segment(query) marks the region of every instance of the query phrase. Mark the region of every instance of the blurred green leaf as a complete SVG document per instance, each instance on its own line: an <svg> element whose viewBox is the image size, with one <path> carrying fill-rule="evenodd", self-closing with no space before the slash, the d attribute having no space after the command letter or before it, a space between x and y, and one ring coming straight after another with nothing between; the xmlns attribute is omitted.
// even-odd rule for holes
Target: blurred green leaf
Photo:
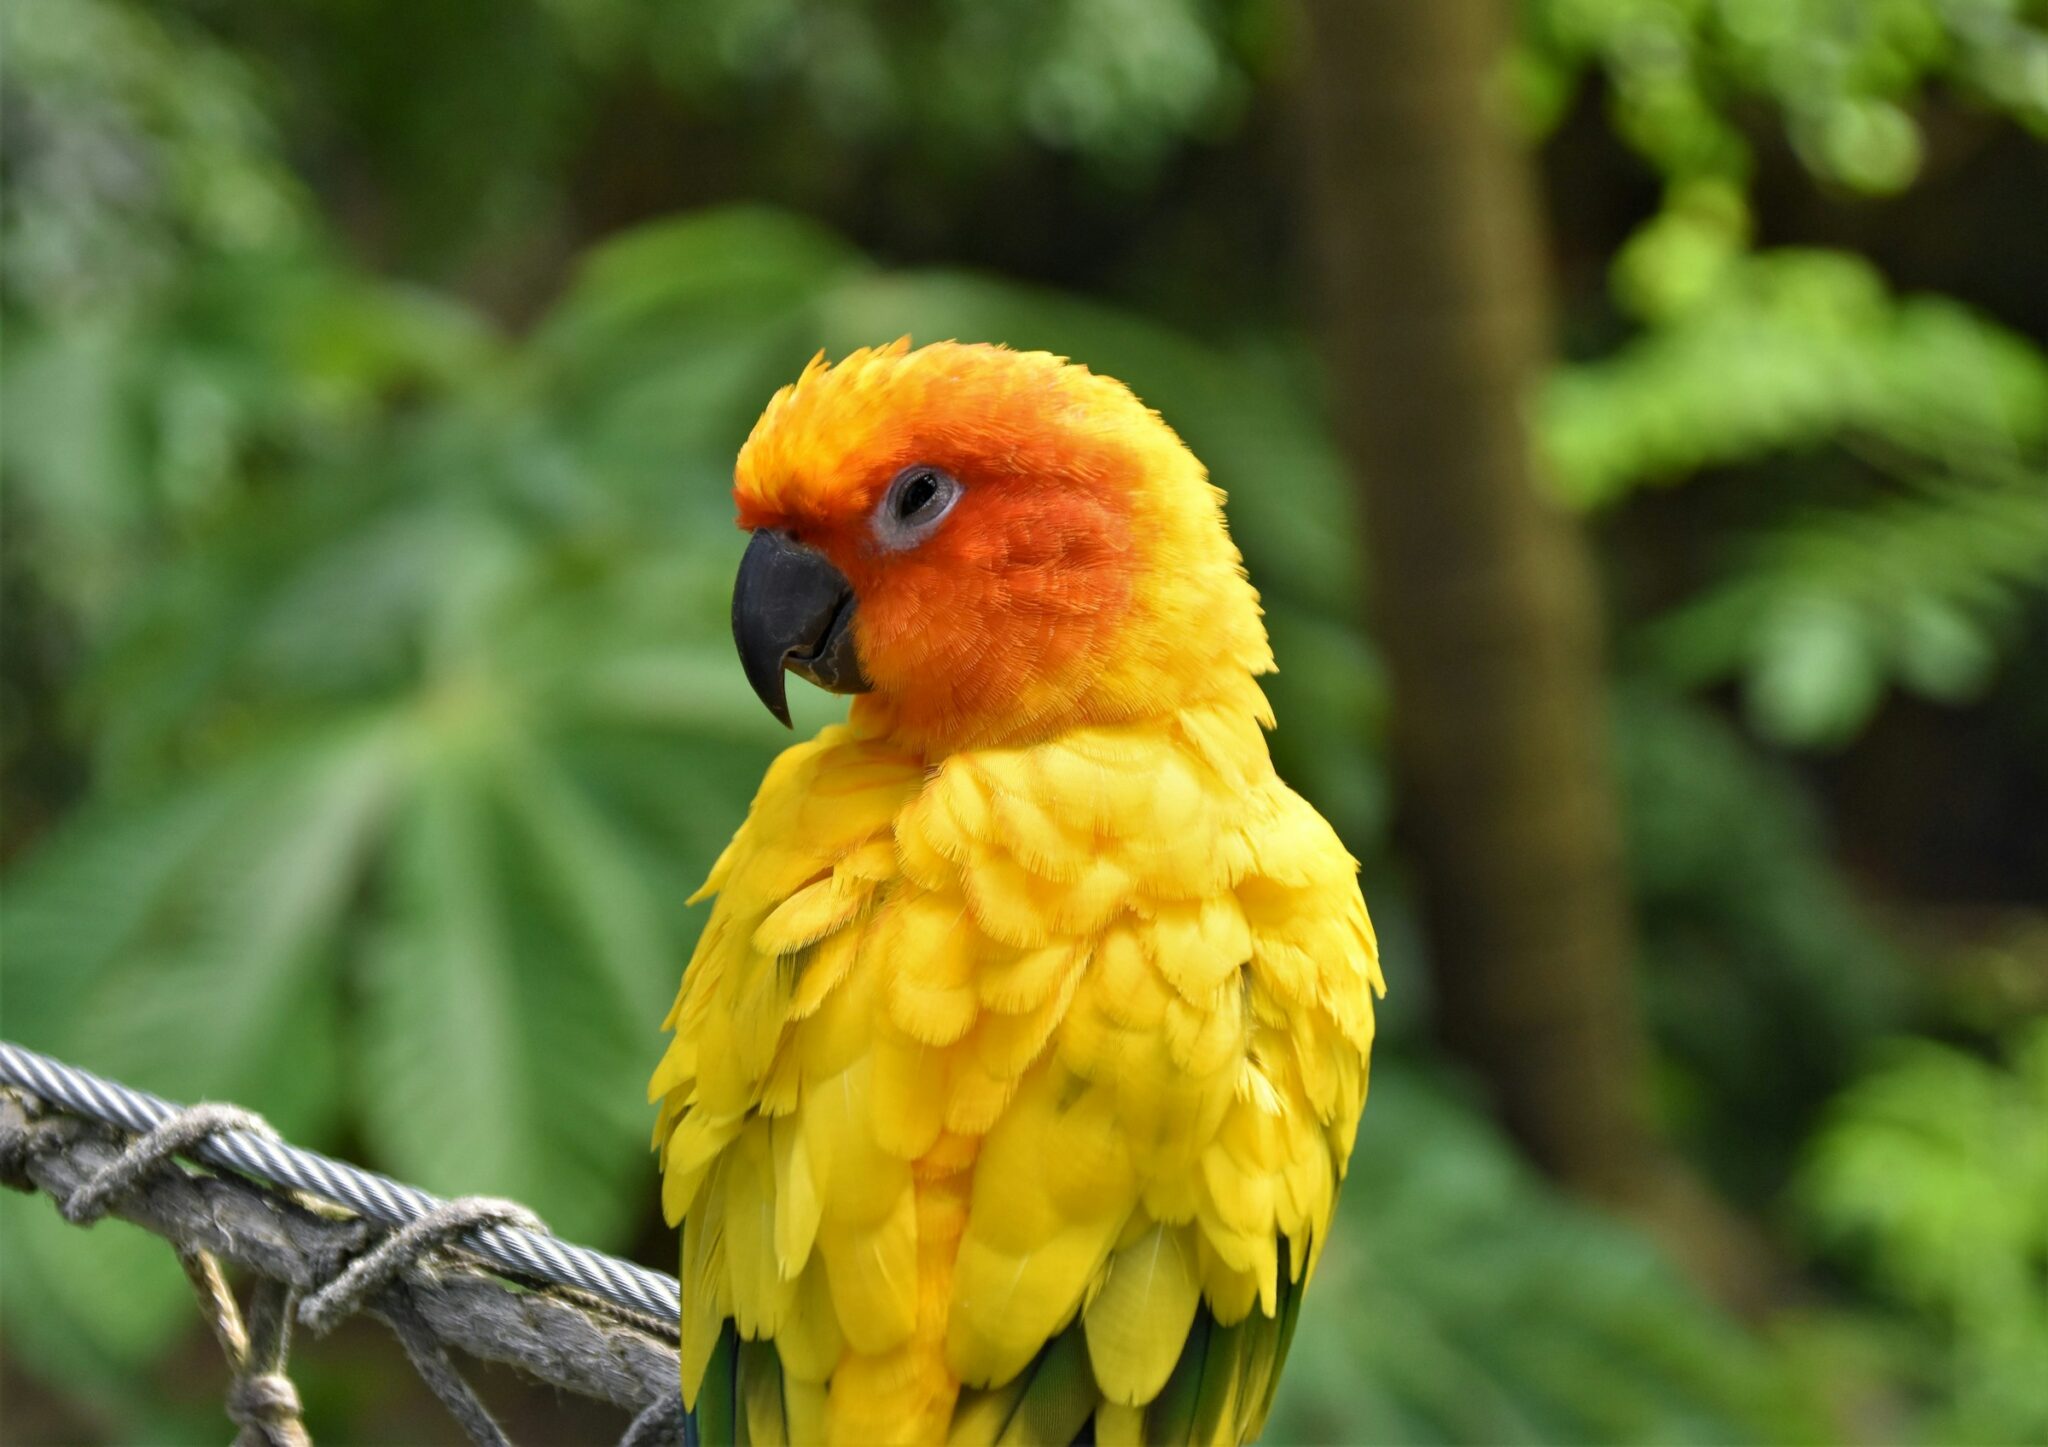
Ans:
<svg viewBox="0 0 2048 1447"><path fill-rule="evenodd" d="M1665 1117L1721 1188L1739 1201L1773 1203L1822 1106L1882 1034L1902 1026L1909 997L1904 958L1832 866L1820 817L1795 776L1744 741L1739 729L1706 708L1639 685L1620 692L1614 738L1625 810L1627 863L1641 941L1645 1003L1659 1039Z"/></svg>
<svg viewBox="0 0 2048 1447"><path fill-rule="evenodd" d="M1840 1254L1862 1261L1882 1285L1913 1310L1911 1352L1928 1355L1945 1390L1935 1405L1930 1436L1945 1441L2027 1441L2048 1433L2048 1385L2035 1368L2048 1354L2048 1023L2036 1022L2014 1030L2004 1062L1992 1061L1928 1040L1897 1044L1887 1061L1843 1094L1811 1151L1799 1188L1806 1215L1819 1238Z"/></svg>
<svg viewBox="0 0 2048 1447"><path fill-rule="evenodd" d="M1277 1442L1463 1442L1614 1441L1707 1442L1811 1440L1828 1435L1814 1409L1761 1345L1692 1295L1647 1244L1618 1225L1565 1203L1535 1181L1500 1138L1426 1076L1382 1061L1348 1175L1340 1213L1307 1301L1266 1440Z"/></svg>
<svg viewBox="0 0 2048 1447"><path fill-rule="evenodd" d="M379 1155L412 1179L515 1197L530 1191L537 1175L563 1169L548 1153L564 1144L537 1122L552 1081L536 1071L515 970L516 925L491 858L497 829L473 761L452 750L423 769L421 787L401 825L384 888L391 897L391 913L364 955L361 1089L368 1133Z"/></svg>
<svg viewBox="0 0 2048 1447"><path fill-rule="evenodd" d="M140 1431L160 1407L146 1378L168 1341L193 1324L193 1292L170 1247L159 1238L124 1222L108 1219L85 1231L66 1222L49 1199L7 1192L0 1195L0 1253L4 1253L10 1355L29 1369L69 1384L80 1399L92 1403L93 1416L107 1423L111 1437ZM80 1302L119 1302L119 1310L81 1308Z"/></svg>
<svg viewBox="0 0 2048 1447"><path fill-rule="evenodd" d="M1749 674L1749 699L1753 717L1765 735L1783 741L1840 741L1852 735L1875 707L1883 687L1872 641L1862 634L1863 619L1833 598L1808 598L1778 610L1753 640L1754 655Z"/></svg>
<svg viewBox="0 0 2048 1447"><path fill-rule="evenodd" d="M1673 678L1691 685L1740 675L1751 717L1766 735L1793 744L1841 744L1860 730L1893 680L1946 702L1964 699L1983 688L2030 603L2048 589L2048 473L2014 472L1975 484L1931 483L1865 506L1807 513L1753 540L1726 580L1646 628L1642 641L1647 654Z"/></svg>
<svg viewBox="0 0 2048 1447"><path fill-rule="evenodd" d="M1678 482L1700 469L1849 440L1876 439L1929 469L2009 468L2048 444L2048 360L2018 336L1941 297L1893 298L1869 265L1844 253L1784 251L1758 253L1723 263L1708 292L1609 357L1562 369L1540 397L1539 433L1557 485L1578 506L1600 507L1645 484Z"/></svg>
<svg viewBox="0 0 2048 1447"><path fill-rule="evenodd" d="M1745 178L1757 147L1742 111L1760 100L1776 109L1802 163L1820 179L1880 195L1901 189L1917 176L1924 148L1912 104L1922 93L1951 86L1980 97L2038 132L2048 132L2048 85L2041 77L2048 41L2037 7L2005 0L1900 0L1844 5L1828 0L1717 0L1713 3L1673 3L1669 0L1543 0L1529 9L1527 70L1573 79L1596 67L1608 83L1615 129L1665 176L1681 182L1705 175Z"/></svg>

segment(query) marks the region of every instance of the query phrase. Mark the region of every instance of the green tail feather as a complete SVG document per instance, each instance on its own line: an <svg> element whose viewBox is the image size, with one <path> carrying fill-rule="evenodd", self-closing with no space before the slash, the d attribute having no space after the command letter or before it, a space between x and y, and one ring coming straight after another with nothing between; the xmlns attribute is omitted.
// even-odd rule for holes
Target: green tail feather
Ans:
<svg viewBox="0 0 2048 1447"><path fill-rule="evenodd" d="M1282 1237L1277 1272L1275 1315L1269 1319L1255 1312L1245 1325L1252 1327L1245 1379L1239 1405L1239 1435L1244 1440L1250 1440L1264 1424L1276 1392L1282 1367L1298 1317L1303 1284L1291 1281L1288 1242Z"/></svg>
<svg viewBox="0 0 2048 1447"><path fill-rule="evenodd" d="M696 1407L685 1416L685 1447L790 1447L792 1434L785 1379L778 1350L772 1342L740 1340L733 1321L728 1317L708 1363Z"/></svg>
<svg viewBox="0 0 2048 1447"><path fill-rule="evenodd" d="M1283 1238L1279 1266L1275 1315L1269 1318L1256 1308L1242 1321L1226 1327L1217 1324L1206 1303L1199 1307L1185 1347L1164 1388L1145 1411L1145 1441L1154 1444L1233 1444L1250 1441L1265 1423L1298 1318L1302 1293L1301 1284L1290 1280L1290 1252Z"/></svg>
<svg viewBox="0 0 2048 1447"><path fill-rule="evenodd" d="M711 1354L694 1409L686 1415L686 1441L706 1447L725 1447L738 1441L738 1339L733 1322L729 1318L723 1325L719 1339Z"/></svg>
<svg viewBox="0 0 2048 1447"><path fill-rule="evenodd" d="M1146 1412L1146 1433L1149 1439L1162 1443L1185 1443L1192 1439L1195 1409L1208 1361L1210 1339L1216 1328L1207 1304L1198 1307L1186 1344L1166 1384Z"/></svg>
<svg viewBox="0 0 2048 1447"><path fill-rule="evenodd" d="M1090 1423L1100 1396L1092 1373L1081 1328L1076 1323L1043 1349L1029 1370L1029 1379L997 1441L1007 1447L1031 1447L1035 1444L1072 1442Z"/></svg>

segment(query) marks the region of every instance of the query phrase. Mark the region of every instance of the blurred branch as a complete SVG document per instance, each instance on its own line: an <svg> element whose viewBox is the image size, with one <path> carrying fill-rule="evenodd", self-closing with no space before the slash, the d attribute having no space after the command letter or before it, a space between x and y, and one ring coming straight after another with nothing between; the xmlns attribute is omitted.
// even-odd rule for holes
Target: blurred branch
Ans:
<svg viewBox="0 0 2048 1447"><path fill-rule="evenodd" d="M1371 605L1391 671L1403 827L1419 854L1445 1033L1489 1082L1504 1120L1541 1163L1575 1187L1609 1198L1630 1196L1653 1141L1645 1109L1647 1052L1630 967L1633 938L1624 892L1600 687L1601 648L1588 549L1569 519L1535 488L1525 403L1551 344L1540 222L1530 165L1494 114L1487 82L1505 51L1505 9L1493 0L1450 0L1429 6L1341 0L1309 7L1315 30L1307 92L1313 163L1309 175L1338 415L1365 505Z"/></svg>
<svg viewBox="0 0 2048 1447"><path fill-rule="evenodd" d="M1323 288L1325 338L1338 422L1364 501L1370 605L1390 670L1400 822L1418 861L1442 1032L1485 1081L1499 1115L1539 1163L1571 1187L1637 1215L1719 1294L1754 1303L1762 1290L1759 1254L1678 1164L1649 1119L1649 1053L1633 969L1636 942L1626 896L1601 676L1603 654L1590 549L1570 518L1536 486L1527 404L1553 344L1542 226L1531 164L1498 116L1493 84L1507 47L1506 7L1495 0L1326 0L1307 6L1312 28L1305 92L1310 151L1306 181Z"/></svg>
<svg viewBox="0 0 2048 1447"><path fill-rule="evenodd" d="M448 1254L413 1261L400 1281L370 1298L362 1309L404 1334L413 1313L434 1339L485 1361L509 1364L552 1386L638 1413L678 1401L676 1347L654 1334L659 1324L630 1320L578 1292L522 1289ZM380 1239L365 1220L319 1213L285 1194L226 1174L194 1174L165 1161L110 1203L110 1212L170 1242L185 1257L210 1256L302 1291L316 1291ZM0 1086L0 1184L24 1191L40 1190L61 1204L72 1200L121 1157L129 1135L99 1123L56 1112L25 1090Z"/></svg>

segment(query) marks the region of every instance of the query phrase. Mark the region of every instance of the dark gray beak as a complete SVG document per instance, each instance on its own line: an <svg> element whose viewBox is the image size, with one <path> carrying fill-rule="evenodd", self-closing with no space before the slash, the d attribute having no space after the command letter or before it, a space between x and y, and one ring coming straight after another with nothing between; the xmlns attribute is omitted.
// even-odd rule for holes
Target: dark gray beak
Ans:
<svg viewBox="0 0 2048 1447"><path fill-rule="evenodd" d="M789 670L834 693L860 693L872 687L860 667L851 630L857 603L846 577L821 554L777 529L755 530L738 572L733 593L732 626L745 677L772 714L790 727L784 672Z"/></svg>

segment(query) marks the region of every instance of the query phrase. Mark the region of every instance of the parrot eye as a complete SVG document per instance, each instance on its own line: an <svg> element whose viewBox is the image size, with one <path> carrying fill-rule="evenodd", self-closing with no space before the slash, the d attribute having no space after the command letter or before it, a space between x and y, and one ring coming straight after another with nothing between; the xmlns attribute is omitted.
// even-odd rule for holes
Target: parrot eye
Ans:
<svg viewBox="0 0 2048 1447"><path fill-rule="evenodd" d="M960 483L944 470L924 464L915 464L902 470L892 481L876 513L873 526L878 539L890 548L909 548L921 542L950 511L963 491Z"/></svg>

